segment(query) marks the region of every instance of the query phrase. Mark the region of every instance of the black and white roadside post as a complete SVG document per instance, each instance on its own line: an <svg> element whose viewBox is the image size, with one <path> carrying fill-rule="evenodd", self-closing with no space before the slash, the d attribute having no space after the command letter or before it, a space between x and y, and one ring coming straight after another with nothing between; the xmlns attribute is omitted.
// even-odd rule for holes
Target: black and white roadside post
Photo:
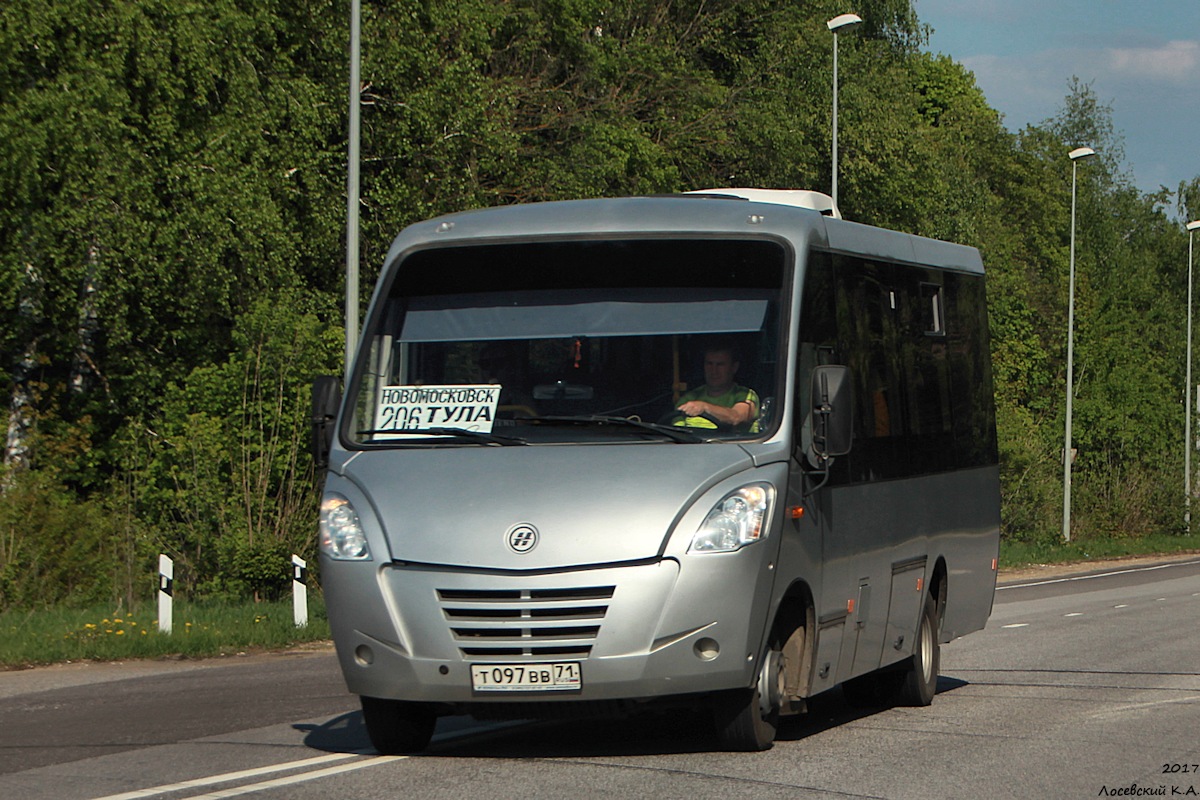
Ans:
<svg viewBox="0 0 1200 800"><path fill-rule="evenodd" d="M170 634L172 630L173 600L173 560L164 554L159 554L158 621L158 628L160 632Z"/></svg>
<svg viewBox="0 0 1200 800"><path fill-rule="evenodd" d="M307 588L306 580L307 574L307 565L306 561L293 553L292 557L293 577L293 600L294 622L296 627L306 627L308 623Z"/></svg>

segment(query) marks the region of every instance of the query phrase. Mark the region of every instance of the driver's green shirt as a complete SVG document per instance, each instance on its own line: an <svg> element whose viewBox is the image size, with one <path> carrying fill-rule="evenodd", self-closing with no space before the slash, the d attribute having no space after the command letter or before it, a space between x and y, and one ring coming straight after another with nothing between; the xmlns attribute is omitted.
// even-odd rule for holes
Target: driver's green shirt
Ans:
<svg viewBox="0 0 1200 800"><path fill-rule="evenodd" d="M755 391L747 387L736 385L722 395L709 395L705 386L685 392L680 398L677 405L696 400L731 409L739 402L750 402L756 414L760 408L759 398ZM685 417L673 423L677 426L710 429L716 429L718 425L703 416ZM748 425L737 426L738 432L758 432L759 428L758 419L754 418Z"/></svg>

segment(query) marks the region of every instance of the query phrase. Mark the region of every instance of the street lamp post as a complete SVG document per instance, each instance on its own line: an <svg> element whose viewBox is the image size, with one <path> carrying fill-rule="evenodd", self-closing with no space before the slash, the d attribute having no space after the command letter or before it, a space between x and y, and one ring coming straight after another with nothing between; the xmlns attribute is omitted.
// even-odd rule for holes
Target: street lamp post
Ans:
<svg viewBox="0 0 1200 800"><path fill-rule="evenodd" d="M349 383L352 360L357 344L359 321L359 270L360 116L361 91L360 78L360 0L351 0L350 41L349 110L347 189L347 231L345 277L345 382Z"/></svg>
<svg viewBox="0 0 1200 800"><path fill-rule="evenodd" d="M1192 357L1193 286L1193 242L1194 232L1200 228L1200 219L1187 223L1189 247L1188 252L1187 314L1186 347L1185 390L1184 394L1185 406L1185 523L1190 535L1190 510L1192 493L1190 471L1191 450L1193 446L1192 437L1191 413Z"/></svg>
<svg viewBox="0 0 1200 800"><path fill-rule="evenodd" d="M1072 183L1070 244L1068 336L1066 390L1066 416L1063 458L1064 474L1062 534L1064 541L1070 541L1071 491L1072 444L1073 360L1075 273L1076 203L1077 168L1080 160L1097 155L1091 147L1079 147L1068 153L1072 163Z"/></svg>
<svg viewBox="0 0 1200 800"><path fill-rule="evenodd" d="M838 57L838 31L859 24L863 21L857 14L847 13L838 16L828 21L827 26L833 34L833 91L832 114L832 191L833 208L838 209Z"/></svg>

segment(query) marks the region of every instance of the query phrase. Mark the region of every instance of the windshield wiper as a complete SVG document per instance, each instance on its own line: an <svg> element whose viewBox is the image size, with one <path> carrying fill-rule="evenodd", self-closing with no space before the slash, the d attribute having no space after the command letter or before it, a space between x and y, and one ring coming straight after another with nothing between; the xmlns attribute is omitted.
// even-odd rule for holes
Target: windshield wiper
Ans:
<svg viewBox="0 0 1200 800"><path fill-rule="evenodd" d="M528 441L522 438L452 427L431 427L427 428L378 429L357 431L359 435L370 435L389 434L434 437L447 436L463 441L467 441L492 446L504 446L527 445Z"/></svg>
<svg viewBox="0 0 1200 800"><path fill-rule="evenodd" d="M697 434L691 430L683 427L646 422L639 419L606 415L556 416L552 415L525 419L521 422L536 424L545 422L583 425L597 423L607 425L631 427L665 436L679 443L687 443L706 442L710 440Z"/></svg>

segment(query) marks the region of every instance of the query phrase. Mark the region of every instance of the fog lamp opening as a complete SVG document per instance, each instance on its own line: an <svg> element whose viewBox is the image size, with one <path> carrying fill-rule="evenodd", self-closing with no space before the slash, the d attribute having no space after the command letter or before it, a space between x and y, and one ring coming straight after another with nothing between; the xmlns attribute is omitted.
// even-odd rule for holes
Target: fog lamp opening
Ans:
<svg viewBox="0 0 1200 800"><path fill-rule="evenodd" d="M696 641L693 648L696 657L703 661L714 661L719 655L720 650L719 645L714 639L706 637Z"/></svg>

